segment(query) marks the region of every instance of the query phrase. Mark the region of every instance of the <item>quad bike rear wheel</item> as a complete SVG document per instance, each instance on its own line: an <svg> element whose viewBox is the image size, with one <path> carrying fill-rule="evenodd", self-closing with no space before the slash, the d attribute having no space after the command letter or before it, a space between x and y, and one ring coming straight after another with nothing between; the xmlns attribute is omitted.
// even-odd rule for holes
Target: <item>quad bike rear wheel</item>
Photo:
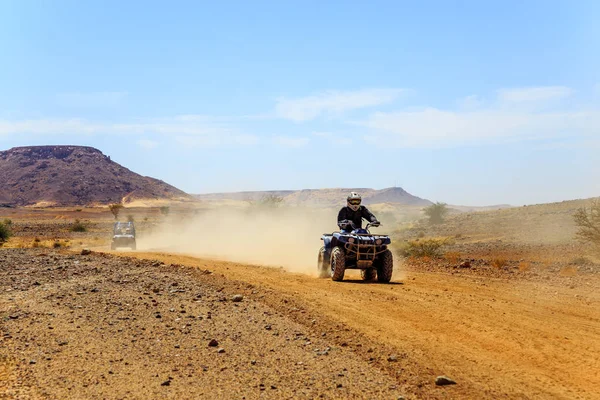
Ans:
<svg viewBox="0 0 600 400"><path fill-rule="evenodd" d="M326 252L325 247L321 247L319 251L318 258L318 277L321 278L329 278L331 275L331 271L328 263L325 256Z"/></svg>
<svg viewBox="0 0 600 400"><path fill-rule="evenodd" d="M389 283L392 277L393 271L393 253L388 249L381 254L377 263L377 278L378 282L385 283Z"/></svg>
<svg viewBox="0 0 600 400"><path fill-rule="evenodd" d="M331 276L333 281L342 281L344 277L345 271L345 254L342 248L336 246L332 251L330 265L331 263Z"/></svg>
<svg viewBox="0 0 600 400"><path fill-rule="evenodd" d="M370 281L374 280L376 276L376 272L375 268L366 268L368 269L361 270L361 276L364 281Z"/></svg>

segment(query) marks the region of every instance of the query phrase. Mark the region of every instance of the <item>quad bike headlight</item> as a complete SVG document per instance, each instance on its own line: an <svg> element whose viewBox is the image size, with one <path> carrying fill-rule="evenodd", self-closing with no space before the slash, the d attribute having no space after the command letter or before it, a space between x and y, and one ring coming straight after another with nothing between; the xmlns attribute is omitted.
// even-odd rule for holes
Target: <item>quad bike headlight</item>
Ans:
<svg viewBox="0 0 600 400"><path fill-rule="evenodd" d="M381 245L382 244L382 240L380 239L378 239L375 241L376 245Z"/></svg>

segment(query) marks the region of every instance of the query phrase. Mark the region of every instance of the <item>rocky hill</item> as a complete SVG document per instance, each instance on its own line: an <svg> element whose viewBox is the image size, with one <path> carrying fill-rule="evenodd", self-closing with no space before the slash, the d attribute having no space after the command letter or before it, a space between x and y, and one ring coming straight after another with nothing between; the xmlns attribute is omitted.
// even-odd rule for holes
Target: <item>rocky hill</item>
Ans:
<svg viewBox="0 0 600 400"><path fill-rule="evenodd" d="M205 201L215 201L234 200L238 201L251 200L256 200L265 196L274 195L283 197L286 204L325 207L338 206L343 203L349 192L354 191L358 192L362 195L364 204L371 204L390 203L403 205L422 206L433 204L429 201L410 194L400 187L393 187L380 190L368 188L343 188L321 189L313 189L278 191L250 192L220 193L204 194L196 195L196 198Z"/></svg>
<svg viewBox="0 0 600 400"><path fill-rule="evenodd" d="M34 146L30 147L17 147L0 153L0 205L9 206L42 205L68 206L128 202L140 199L171 199L176 200L192 199L186 193L162 181L137 174L115 162L95 148L78 146Z"/></svg>

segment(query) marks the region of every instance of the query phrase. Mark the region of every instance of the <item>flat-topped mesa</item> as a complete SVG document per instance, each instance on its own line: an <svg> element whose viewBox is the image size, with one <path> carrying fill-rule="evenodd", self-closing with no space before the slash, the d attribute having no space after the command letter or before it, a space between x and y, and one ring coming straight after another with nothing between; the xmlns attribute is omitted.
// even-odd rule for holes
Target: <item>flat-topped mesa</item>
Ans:
<svg viewBox="0 0 600 400"><path fill-rule="evenodd" d="M192 198L182 191L159 180L139 175L113 161L95 147L64 145L62 146L40 146L18 147L0 152L0 203L17 206L43 204L63 206L116 203L145 199L160 200L167 199L188 200Z"/></svg>
<svg viewBox="0 0 600 400"><path fill-rule="evenodd" d="M64 159L75 153L75 155L95 155L104 157L110 160L110 158L106 156L99 150L95 148L86 146L54 145L48 145L44 146L38 146L16 147L9 149L10 150L0 152L0 157L19 156L28 157L34 159L50 159L48 158Z"/></svg>

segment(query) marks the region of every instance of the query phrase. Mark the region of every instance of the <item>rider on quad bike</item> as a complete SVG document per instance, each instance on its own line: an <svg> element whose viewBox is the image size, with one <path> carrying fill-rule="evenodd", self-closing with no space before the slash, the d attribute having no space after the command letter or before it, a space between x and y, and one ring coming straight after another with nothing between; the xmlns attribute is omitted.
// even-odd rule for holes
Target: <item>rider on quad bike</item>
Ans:
<svg viewBox="0 0 600 400"><path fill-rule="evenodd" d="M370 222L372 226L377 226L380 224L376 217L364 206L360 205L362 200L360 194L352 191L347 198L347 206L341 208L338 214L338 226L343 231L350 232L355 229L362 229L362 220L363 218Z"/></svg>
<svg viewBox="0 0 600 400"><path fill-rule="evenodd" d="M393 254L388 247L391 243L389 236L385 235L370 233L369 227L377 227L381 225L372 213L365 207L361 205L361 196L353 191L347 198L347 206L341 209L338 215L338 225L342 231L322 234L323 245L319 251L317 265L318 276L322 278L330 277L335 281L343 281L346 269L360 270L362 279L366 281L373 281L376 277L378 282L385 283L390 282L393 272ZM365 229L362 228L362 221L363 217L369 221Z"/></svg>

